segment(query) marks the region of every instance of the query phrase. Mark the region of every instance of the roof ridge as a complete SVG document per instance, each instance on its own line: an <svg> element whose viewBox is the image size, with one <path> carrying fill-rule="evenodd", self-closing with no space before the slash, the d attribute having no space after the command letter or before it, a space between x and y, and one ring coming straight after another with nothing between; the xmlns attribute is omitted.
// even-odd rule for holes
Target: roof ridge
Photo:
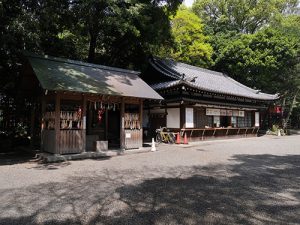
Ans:
<svg viewBox="0 0 300 225"><path fill-rule="evenodd" d="M149 86L152 87L153 89L157 88L155 87L159 85L174 84L173 85L178 83L178 85L181 81L182 83L182 80L171 80L173 81L168 81L156 83ZM160 89L159 87L158 89Z"/></svg>
<svg viewBox="0 0 300 225"><path fill-rule="evenodd" d="M188 68L195 69L202 72L207 72L217 75L223 76L227 76L227 75L221 72L211 70L204 68L191 65L181 62L177 62L173 61L178 64L179 64Z"/></svg>
<svg viewBox="0 0 300 225"><path fill-rule="evenodd" d="M115 67L106 66L98 64L83 62L78 60L74 60L58 57L46 55L40 55L33 53L27 53L23 54L28 57L35 58L39 59L65 63L81 66L96 68L106 70L120 72L125 72L130 73L135 75L139 75L141 73L138 71L129 70Z"/></svg>
<svg viewBox="0 0 300 225"><path fill-rule="evenodd" d="M150 62L150 64L156 69L165 75L171 78L175 79L179 79L179 77L176 77L178 76L171 74L173 73L177 74L179 73L174 70L170 68L161 61L163 60L157 57L153 57L153 59L148 61Z"/></svg>

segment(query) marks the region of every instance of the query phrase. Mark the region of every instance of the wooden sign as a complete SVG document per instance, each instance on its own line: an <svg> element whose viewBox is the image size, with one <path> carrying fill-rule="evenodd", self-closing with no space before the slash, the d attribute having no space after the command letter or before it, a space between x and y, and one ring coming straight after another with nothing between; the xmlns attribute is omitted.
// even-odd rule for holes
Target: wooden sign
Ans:
<svg viewBox="0 0 300 225"><path fill-rule="evenodd" d="M239 115L239 111L237 110L233 110L232 112L232 116L238 116Z"/></svg>
<svg viewBox="0 0 300 225"><path fill-rule="evenodd" d="M221 117L222 116L226 116L227 114L227 113L226 109L221 109L220 112Z"/></svg>
<svg viewBox="0 0 300 225"><path fill-rule="evenodd" d="M206 115L219 116L220 114L220 109L208 108L206 108Z"/></svg>
<svg viewBox="0 0 300 225"><path fill-rule="evenodd" d="M245 112L243 111L238 111L238 116L240 117L244 117L245 116Z"/></svg>
<svg viewBox="0 0 300 225"><path fill-rule="evenodd" d="M226 115L228 116L232 116L232 110L226 110Z"/></svg>

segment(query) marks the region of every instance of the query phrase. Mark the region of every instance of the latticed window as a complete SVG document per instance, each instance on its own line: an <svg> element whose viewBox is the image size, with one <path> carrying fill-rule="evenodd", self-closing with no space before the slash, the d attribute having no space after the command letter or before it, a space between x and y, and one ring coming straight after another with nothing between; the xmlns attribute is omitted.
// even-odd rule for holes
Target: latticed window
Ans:
<svg viewBox="0 0 300 225"><path fill-rule="evenodd" d="M194 114L195 128L205 128L206 126L213 127L213 116L207 116L206 113L206 109L204 108L196 108L198 109L194 109Z"/></svg>
<svg viewBox="0 0 300 225"><path fill-rule="evenodd" d="M251 112L245 112L245 116L243 117L238 117L237 120L238 127L251 127L252 125L252 117Z"/></svg>

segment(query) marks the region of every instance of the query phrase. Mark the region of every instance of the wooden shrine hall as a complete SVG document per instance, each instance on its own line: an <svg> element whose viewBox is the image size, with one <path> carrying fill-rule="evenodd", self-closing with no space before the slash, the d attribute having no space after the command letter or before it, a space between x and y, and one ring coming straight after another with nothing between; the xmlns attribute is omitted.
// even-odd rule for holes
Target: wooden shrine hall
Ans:
<svg viewBox="0 0 300 225"><path fill-rule="evenodd" d="M140 78L138 72L116 68L92 64L71 60L46 56L42 56L30 54L26 54L26 59L27 63L24 65L23 74L22 88L31 93L36 102L40 103L40 109L38 115L32 117L38 118L41 125L41 132L40 134L42 151L55 154L62 154L81 153L86 151L105 150L109 148L118 149L130 149L142 147L143 129L142 131L143 107L143 103L145 99L162 100L162 97L158 94Z"/></svg>
<svg viewBox="0 0 300 225"><path fill-rule="evenodd" d="M225 137L235 137L256 136L263 122L268 118L267 114L269 106L273 105L278 98L278 95L267 94L260 91L248 87L234 80L225 74L197 67L182 63L169 59L151 58L149 64L147 71L140 76L165 99L161 104L151 103L144 106L144 127L152 136L157 128L162 127L166 127L175 132L180 132L182 135L187 134L189 141L203 140L208 138Z"/></svg>

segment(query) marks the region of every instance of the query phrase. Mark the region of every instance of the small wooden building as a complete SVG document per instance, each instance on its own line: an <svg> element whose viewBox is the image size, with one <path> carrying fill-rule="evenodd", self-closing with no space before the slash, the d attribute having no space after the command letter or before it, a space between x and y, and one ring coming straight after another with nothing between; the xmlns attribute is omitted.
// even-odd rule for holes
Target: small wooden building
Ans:
<svg viewBox="0 0 300 225"><path fill-rule="evenodd" d="M96 148L130 149L142 147L142 133L143 103L145 99L153 99L160 100L163 98L158 94L140 78L138 72L64 59L47 56L40 56L31 54L26 56L27 62L24 67L23 74L23 89L35 96L35 101L40 102L41 143L41 147L43 151L55 154L62 154L79 153L96 150ZM36 121L33 117L32 121Z"/></svg>
<svg viewBox="0 0 300 225"><path fill-rule="evenodd" d="M246 86L221 73L197 67L167 59L152 58L149 62L149 69L141 76L150 86L165 98L163 105L152 103L148 104L144 113L144 125L145 129L149 129L150 133L153 137L155 129L162 127L166 127L176 132L180 131L182 135L186 133L190 140L202 140L209 137L242 136L256 135L263 121L267 118L266 113L268 107L274 103L278 96L264 93Z"/></svg>

